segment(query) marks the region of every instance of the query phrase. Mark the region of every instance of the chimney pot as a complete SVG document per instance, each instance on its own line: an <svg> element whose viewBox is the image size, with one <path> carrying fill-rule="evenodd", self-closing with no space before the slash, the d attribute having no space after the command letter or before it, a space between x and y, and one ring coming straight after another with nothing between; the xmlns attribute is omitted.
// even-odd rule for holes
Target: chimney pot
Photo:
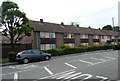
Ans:
<svg viewBox="0 0 120 81"><path fill-rule="evenodd" d="M43 23L43 19L40 19L40 23Z"/></svg>
<svg viewBox="0 0 120 81"><path fill-rule="evenodd" d="M62 23L61 21L61 25L64 25L63 21Z"/></svg>

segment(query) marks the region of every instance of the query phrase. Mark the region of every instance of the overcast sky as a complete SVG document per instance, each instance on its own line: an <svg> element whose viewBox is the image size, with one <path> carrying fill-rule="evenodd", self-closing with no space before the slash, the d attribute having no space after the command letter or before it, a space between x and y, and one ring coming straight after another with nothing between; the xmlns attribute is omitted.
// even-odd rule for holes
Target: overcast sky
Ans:
<svg viewBox="0 0 120 81"><path fill-rule="evenodd" d="M93 28L101 28L106 25L112 25L112 17L114 18L115 26L119 25L118 24L118 3L120 0L9 0L18 4L19 7L21 11L25 12L27 16L30 20L38 20L42 19L46 22L56 23L60 24L61 22L65 22L63 23L67 24L71 22L80 22L80 26L82 27L86 27L91 26ZM5 0L1 0L0 4L1 2Z"/></svg>

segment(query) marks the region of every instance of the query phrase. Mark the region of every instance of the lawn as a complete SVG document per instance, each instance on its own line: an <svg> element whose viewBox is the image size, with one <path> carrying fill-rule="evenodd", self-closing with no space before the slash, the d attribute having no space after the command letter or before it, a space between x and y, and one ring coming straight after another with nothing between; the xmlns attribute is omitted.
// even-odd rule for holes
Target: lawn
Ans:
<svg viewBox="0 0 120 81"><path fill-rule="evenodd" d="M1 60L0 58L0 63L10 62L9 61L9 59L7 58L2 58Z"/></svg>

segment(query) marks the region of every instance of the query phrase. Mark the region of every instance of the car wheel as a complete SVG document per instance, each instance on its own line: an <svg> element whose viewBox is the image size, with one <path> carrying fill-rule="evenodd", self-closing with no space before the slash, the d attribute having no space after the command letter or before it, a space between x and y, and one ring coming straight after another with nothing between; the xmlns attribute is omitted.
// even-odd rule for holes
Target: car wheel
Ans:
<svg viewBox="0 0 120 81"><path fill-rule="evenodd" d="M45 56L44 59L45 60L49 60L51 58L49 56Z"/></svg>
<svg viewBox="0 0 120 81"><path fill-rule="evenodd" d="M29 63L29 59L28 58L24 58L26 59L23 59L23 63L25 64Z"/></svg>

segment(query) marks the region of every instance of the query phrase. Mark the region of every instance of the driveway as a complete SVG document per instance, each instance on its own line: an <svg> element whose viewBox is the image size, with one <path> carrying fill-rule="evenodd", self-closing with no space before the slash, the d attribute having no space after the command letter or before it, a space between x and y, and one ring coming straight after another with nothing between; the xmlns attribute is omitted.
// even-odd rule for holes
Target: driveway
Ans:
<svg viewBox="0 0 120 81"><path fill-rule="evenodd" d="M26 81L27 78L30 81L44 81L49 79L49 80L53 81L53 79L59 79L56 81L75 81L73 80L79 81L77 80L89 81L95 79L95 81L108 80L106 79L113 80L117 80L118 78L118 51L115 51L111 50L109 51L99 51L83 53L81 54L82 53L68 55L53 57L49 60L47 61L43 61L26 64L22 64L16 65L6 66L2 67L2 73L0 76L3 80L2 81L8 80L8 81L12 80L11 81L15 80L16 81L19 79Z"/></svg>

